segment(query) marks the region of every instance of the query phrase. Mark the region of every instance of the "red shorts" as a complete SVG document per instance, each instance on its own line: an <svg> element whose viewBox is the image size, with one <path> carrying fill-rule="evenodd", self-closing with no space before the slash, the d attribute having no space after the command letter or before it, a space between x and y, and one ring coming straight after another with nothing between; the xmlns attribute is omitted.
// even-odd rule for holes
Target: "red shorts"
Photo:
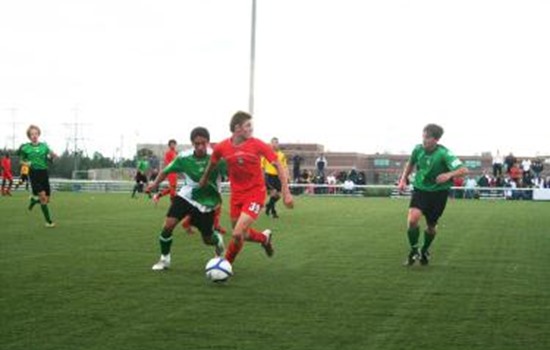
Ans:
<svg viewBox="0 0 550 350"><path fill-rule="evenodd" d="M12 173L4 172L2 174L2 178L6 180L13 181L13 175Z"/></svg>
<svg viewBox="0 0 550 350"><path fill-rule="evenodd" d="M261 191L258 191L243 193L232 194L230 200L230 216L231 220L237 220L242 212L243 212L255 219L257 219L260 213L265 201L266 195L266 191L265 190Z"/></svg>
<svg viewBox="0 0 550 350"><path fill-rule="evenodd" d="M176 187L177 185L178 177L176 173L171 173L167 175L167 179L170 186L172 187Z"/></svg>

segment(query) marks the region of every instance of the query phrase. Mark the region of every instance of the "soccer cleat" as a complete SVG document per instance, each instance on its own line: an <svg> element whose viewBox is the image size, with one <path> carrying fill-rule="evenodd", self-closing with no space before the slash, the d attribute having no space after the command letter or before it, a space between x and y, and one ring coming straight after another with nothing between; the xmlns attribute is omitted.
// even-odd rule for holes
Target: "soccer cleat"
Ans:
<svg viewBox="0 0 550 350"><path fill-rule="evenodd" d="M403 265L406 266L410 266L414 265L415 262L420 259L420 255L417 248L412 248L406 260Z"/></svg>
<svg viewBox="0 0 550 350"><path fill-rule="evenodd" d="M272 212L272 216L274 219L278 219L279 217L276 211L274 209Z"/></svg>
<svg viewBox="0 0 550 350"><path fill-rule="evenodd" d="M45 227L48 228L52 228L56 227L56 224L53 222L49 222L51 223L45 223Z"/></svg>
<svg viewBox="0 0 550 350"><path fill-rule="evenodd" d="M169 256L165 257L166 256L161 256L161 257L157 263L152 266L152 270L157 271L165 270L169 268L171 263L170 260L171 260Z"/></svg>
<svg viewBox="0 0 550 350"><path fill-rule="evenodd" d="M216 231L215 230L213 234L217 236L218 240L218 242L215 247L215 255L218 257L223 257L225 253L225 246L223 240L223 239L220 233Z"/></svg>
<svg viewBox="0 0 550 350"><path fill-rule="evenodd" d="M266 239L265 243L262 243L262 247L263 247L268 257L272 257L274 254L274 249L272 243L272 231L268 229L267 229L262 232L266 237Z"/></svg>
<svg viewBox="0 0 550 350"><path fill-rule="evenodd" d="M428 265L429 263L430 255L429 251L422 251L420 257L420 264L424 266Z"/></svg>

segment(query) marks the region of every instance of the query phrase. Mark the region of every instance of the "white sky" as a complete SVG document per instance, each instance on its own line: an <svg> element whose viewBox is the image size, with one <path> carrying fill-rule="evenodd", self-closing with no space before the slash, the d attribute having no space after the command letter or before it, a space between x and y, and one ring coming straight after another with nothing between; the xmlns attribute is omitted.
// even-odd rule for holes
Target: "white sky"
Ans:
<svg viewBox="0 0 550 350"><path fill-rule="evenodd" d="M275 135L283 142L314 142L324 144L328 151L388 152L409 153L420 140L422 127L429 122L440 123L447 131L440 142L459 154L478 154L484 151L512 152L517 155L550 155L550 0L380 1L354 0L258 0L257 25L255 135L267 141ZM0 0L0 148L26 142L25 129L31 122L42 126L44 139L59 153L73 144L75 121L82 124L78 130L78 145L90 154L95 151L114 157L122 146L124 157L132 157L137 142L165 143L170 137L187 144L191 128L198 125L209 127L214 141L229 136L229 119L236 110L248 110L248 95L251 0Z"/></svg>

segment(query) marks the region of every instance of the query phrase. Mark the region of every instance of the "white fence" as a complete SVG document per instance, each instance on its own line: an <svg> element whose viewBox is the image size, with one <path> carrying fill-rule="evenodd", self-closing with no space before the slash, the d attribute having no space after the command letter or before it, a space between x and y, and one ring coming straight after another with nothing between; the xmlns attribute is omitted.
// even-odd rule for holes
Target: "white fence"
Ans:
<svg viewBox="0 0 550 350"><path fill-rule="evenodd" d="M317 196L343 196L408 198L410 195L410 190L399 192L395 186L387 185L361 185L347 186L343 184L334 185L320 184L290 184L291 190L294 195ZM507 187L500 188L486 187L478 187L474 189L467 189L463 187L452 187L450 195L452 198L495 200L503 199L520 200L550 200L550 189L542 189L520 188L515 189ZM57 191L80 192L130 193L134 186L135 182L130 181L75 180L54 179L50 180L53 190ZM222 192L229 193L229 183L222 183Z"/></svg>

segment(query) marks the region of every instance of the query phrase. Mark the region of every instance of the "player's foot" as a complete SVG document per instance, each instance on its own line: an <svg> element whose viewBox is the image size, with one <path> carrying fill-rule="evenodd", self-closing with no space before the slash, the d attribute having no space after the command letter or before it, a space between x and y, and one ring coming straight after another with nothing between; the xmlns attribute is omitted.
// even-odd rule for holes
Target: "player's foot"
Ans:
<svg viewBox="0 0 550 350"><path fill-rule="evenodd" d="M48 228L52 228L56 227L56 226L55 222L51 222L49 223L45 223L45 227Z"/></svg>
<svg viewBox="0 0 550 350"><path fill-rule="evenodd" d="M225 253L225 248L224 244L223 239L220 233L216 231L214 231L214 235L216 235L218 239L218 242L215 247L215 255L219 257L223 257Z"/></svg>
<svg viewBox="0 0 550 350"><path fill-rule="evenodd" d="M417 248L412 248L408 256L403 265L406 266L410 266L414 265L415 262L420 259L420 255Z"/></svg>
<svg viewBox="0 0 550 350"><path fill-rule="evenodd" d="M274 219L278 219L279 217L276 211L274 209L272 212L272 216Z"/></svg>
<svg viewBox="0 0 550 350"><path fill-rule="evenodd" d="M272 243L272 231L269 229L267 229L262 232L266 237L266 241L262 245L268 257L272 257L274 254L274 249Z"/></svg>
<svg viewBox="0 0 550 350"><path fill-rule="evenodd" d="M157 263L152 266L152 270L157 271L165 270L169 268L171 263L170 259L171 260L169 255L167 256L161 256L161 257Z"/></svg>
<svg viewBox="0 0 550 350"><path fill-rule="evenodd" d="M155 205L157 205L160 199L160 194L156 193L158 194L153 195L152 200L153 201Z"/></svg>
<svg viewBox="0 0 550 350"><path fill-rule="evenodd" d="M422 251L420 257L420 264L424 266L428 265L429 263L430 255L429 251Z"/></svg>

